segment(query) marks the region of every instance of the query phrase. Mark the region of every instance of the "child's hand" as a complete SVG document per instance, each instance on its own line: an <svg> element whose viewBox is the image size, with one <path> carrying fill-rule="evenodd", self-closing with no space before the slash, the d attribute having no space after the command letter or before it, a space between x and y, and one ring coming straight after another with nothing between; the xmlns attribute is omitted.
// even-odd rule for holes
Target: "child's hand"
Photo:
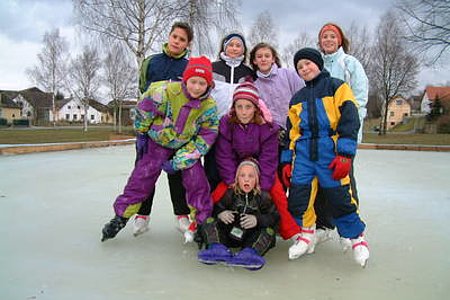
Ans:
<svg viewBox="0 0 450 300"><path fill-rule="evenodd" d="M234 222L234 216L233 211L227 210L225 210L218 214L218 218L224 223L226 224L230 224Z"/></svg>
<svg viewBox="0 0 450 300"><path fill-rule="evenodd" d="M257 223L257 219L255 215L249 214L245 214L241 216L240 220L240 224L242 228L246 229L250 229L256 227Z"/></svg>
<svg viewBox="0 0 450 300"><path fill-rule="evenodd" d="M343 156L337 155L334 159L330 164L328 168L333 170L332 177L335 180L339 180L347 176L349 173L351 167L352 159Z"/></svg>
<svg viewBox="0 0 450 300"><path fill-rule="evenodd" d="M173 168L172 163L172 162L170 159L169 161L165 161L162 165L162 170L163 170L168 174L175 174L176 172L177 171Z"/></svg>

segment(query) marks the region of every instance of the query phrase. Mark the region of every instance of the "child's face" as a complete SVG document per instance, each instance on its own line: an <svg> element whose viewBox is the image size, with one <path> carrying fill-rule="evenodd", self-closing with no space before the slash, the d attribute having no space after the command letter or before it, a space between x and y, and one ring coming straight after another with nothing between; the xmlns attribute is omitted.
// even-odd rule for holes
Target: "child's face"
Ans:
<svg viewBox="0 0 450 300"><path fill-rule="evenodd" d="M296 67L297 67L297 71L301 78L306 81L309 81L315 78L320 72L319 68L315 63L310 60L306 59L303 59L299 60Z"/></svg>
<svg viewBox="0 0 450 300"><path fill-rule="evenodd" d="M261 48L257 50L255 54L255 58L253 62L258 68L259 71L265 74L269 73L271 69L272 65L275 61L275 59L273 55L271 50L268 48Z"/></svg>
<svg viewBox="0 0 450 300"><path fill-rule="evenodd" d="M225 49L225 53L228 57L232 58L236 58L244 54L244 48L240 40L236 39L232 39L227 45Z"/></svg>
<svg viewBox="0 0 450 300"><path fill-rule="evenodd" d="M255 115L256 108L254 104L251 101L243 99L239 99L235 102L234 107L236 114L237 119L243 124L247 124L251 122L253 119Z"/></svg>
<svg viewBox="0 0 450 300"><path fill-rule="evenodd" d="M239 187L243 192L248 193L252 191L256 186L257 175L256 171L254 167L249 165L245 165L240 168L238 176L238 185Z"/></svg>
<svg viewBox="0 0 450 300"><path fill-rule="evenodd" d="M186 82L186 87L189 94L194 98L198 98L203 95L206 91L208 87L207 81L203 77L195 76L191 76Z"/></svg>
<svg viewBox="0 0 450 300"><path fill-rule="evenodd" d="M176 28L170 33L169 38L168 44L169 52L174 56L176 56L180 54L187 48L189 43L188 40L188 36L185 30L181 28Z"/></svg>
<svg viewBox="0 0 450 300"><path fill-rule="evenodd" d="M322 49L325 54L330 54L334 53L338 50L339 46L338 42L338 38L335 32L331 30L328 30L324 32L323 33L320 40L320 45Z"/></svg>

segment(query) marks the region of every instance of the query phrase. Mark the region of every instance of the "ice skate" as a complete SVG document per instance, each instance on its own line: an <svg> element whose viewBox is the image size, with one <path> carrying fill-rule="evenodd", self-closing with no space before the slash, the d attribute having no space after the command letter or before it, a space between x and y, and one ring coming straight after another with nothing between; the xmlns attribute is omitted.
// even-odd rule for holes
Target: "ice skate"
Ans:
<svg viewBox="0 0 450 300"><path fill-rule="evenodd" d="M289 249L289 259L292 260L296 259L305 254L310 254L314 252L315 244L315 225L311 227L302 227L301 232L294 243Z"/></svg>
<svg viewBox="0 0 450 300"><path fill-rule="evenodd" d="M231 252L225 245L217 243L215 243L210 245L208 249L205 249L198 252L198 260L203 263L211 265L220 263L224 263L228 262L228 260L232 258L232 254Z"/></svg>
<svg viewBox="0 0 450 300"><path fill-rule="evenodd" d="M176 227L181 233L185 233L188 230L191 223L188 215L177 215L176 218Z"/></svg>
<svg viewBox="0 0 450 300"><path fill-rule="evenodd" d="M236 266L243 267L247 269L252 271L261 269L264 265L265 263L265 259L261 256L259 255L255 249L251 248L244 248L233 256L232 258L228 260L227 265L230 266Z"/></svg>
<svg viewBox="0 0 450 300"><path fill-rule="evenodd" d="M191 222L187 230L183 233L185 239L184 242L185 244L190 243L194 241L195 234L197 229L197 224L194 220L194 222Z"/></svg>
<svg viewBox="0 0 450 300"><path fill-rule="evenodd" d="M364 268L367 264L367 262L369 258L369 251L368 242L364 239L363 235L360 235L359 237L355 239L351 239L351 241L353 252L353 256L356 262L362 266Z"/></svg>
<svg viewBox="0 0 450 300"><path fill-rule="evenodd" d="M349 250L352 249L352 243L351 239L340 237L340 243L342 247L344 253L345 253Z"/></svg>
<svg viewBox="0 0 450 300"><path fill-rule="evenodd" d="M102 231L103 236L102 237L101 241L103 242L109 239L111 239L115 237L120 230L124 228L128 220L127 218L124 218L116 215L116 216L109 221L104 227Z"/></svg>
<svg viewBox="0 0 450 300"><path fill-rule="evenodd" d="M136 216L133 223L133 234L135 237L144 233L149 230L149 223L150 217L146 215L136 215Z"/></svg>
<svg viewBox="0 0 450 300"><path fill-rule="evenodd" d="M325 242L332 239L334 230L327 228L320 228L316 230L315 240L315 244L317 245Z"/></svg>

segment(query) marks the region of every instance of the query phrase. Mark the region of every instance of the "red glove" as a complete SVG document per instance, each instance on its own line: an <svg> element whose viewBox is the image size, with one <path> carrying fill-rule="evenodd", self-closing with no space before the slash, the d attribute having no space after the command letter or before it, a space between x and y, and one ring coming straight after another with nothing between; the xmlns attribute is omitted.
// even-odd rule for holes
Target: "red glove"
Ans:
<svg viewBox="0 0 450 300"><path fill-rule="evenodd" d="M282 179L281 177L284 186L288 188L290 187L291 183L292 170L292 166L291 164L287 164L282 167Z"/></svg>
<svg viewBox="0 0 450 300"><path fill-rule="evenodd" d="M348 176L351 167L352 161L352 159L343 156L337 155L334 159L330 164L328 168L333 170L332 177L335 180L339 180L347 176Z"/></svg>

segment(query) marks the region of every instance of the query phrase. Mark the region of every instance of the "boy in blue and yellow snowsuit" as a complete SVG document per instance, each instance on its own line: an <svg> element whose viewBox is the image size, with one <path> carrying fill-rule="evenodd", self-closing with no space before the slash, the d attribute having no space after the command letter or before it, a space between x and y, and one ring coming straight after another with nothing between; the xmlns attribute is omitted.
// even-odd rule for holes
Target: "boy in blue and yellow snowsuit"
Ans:
<svg viewBox="0 0 450 300"><path fill-rule="evenodd" d="M287 128L289 135L288 148L282 151L281 163L286 164L283 168L283 178L286 183L290 183L289 200L289 210L303 230L289 251L289 259L295 259L306 253L314 252L315 224L316 217L313 208L318 186L320 185L329 201L335 223L341 237L351 238L355 260L364 267L369 256L368 246L363 236L365 225L360 218L356 201L352 198L348 173L357 148L357 136L360 125L357 108L357 103L349 86L344 82L336 78L332 78L328 72L323 69L323 61L321 55L317 50L310 48L303 48L294 55L294 64L299 75L305 80L306 86L295 94L290 102L287 124Z"/></svg>

